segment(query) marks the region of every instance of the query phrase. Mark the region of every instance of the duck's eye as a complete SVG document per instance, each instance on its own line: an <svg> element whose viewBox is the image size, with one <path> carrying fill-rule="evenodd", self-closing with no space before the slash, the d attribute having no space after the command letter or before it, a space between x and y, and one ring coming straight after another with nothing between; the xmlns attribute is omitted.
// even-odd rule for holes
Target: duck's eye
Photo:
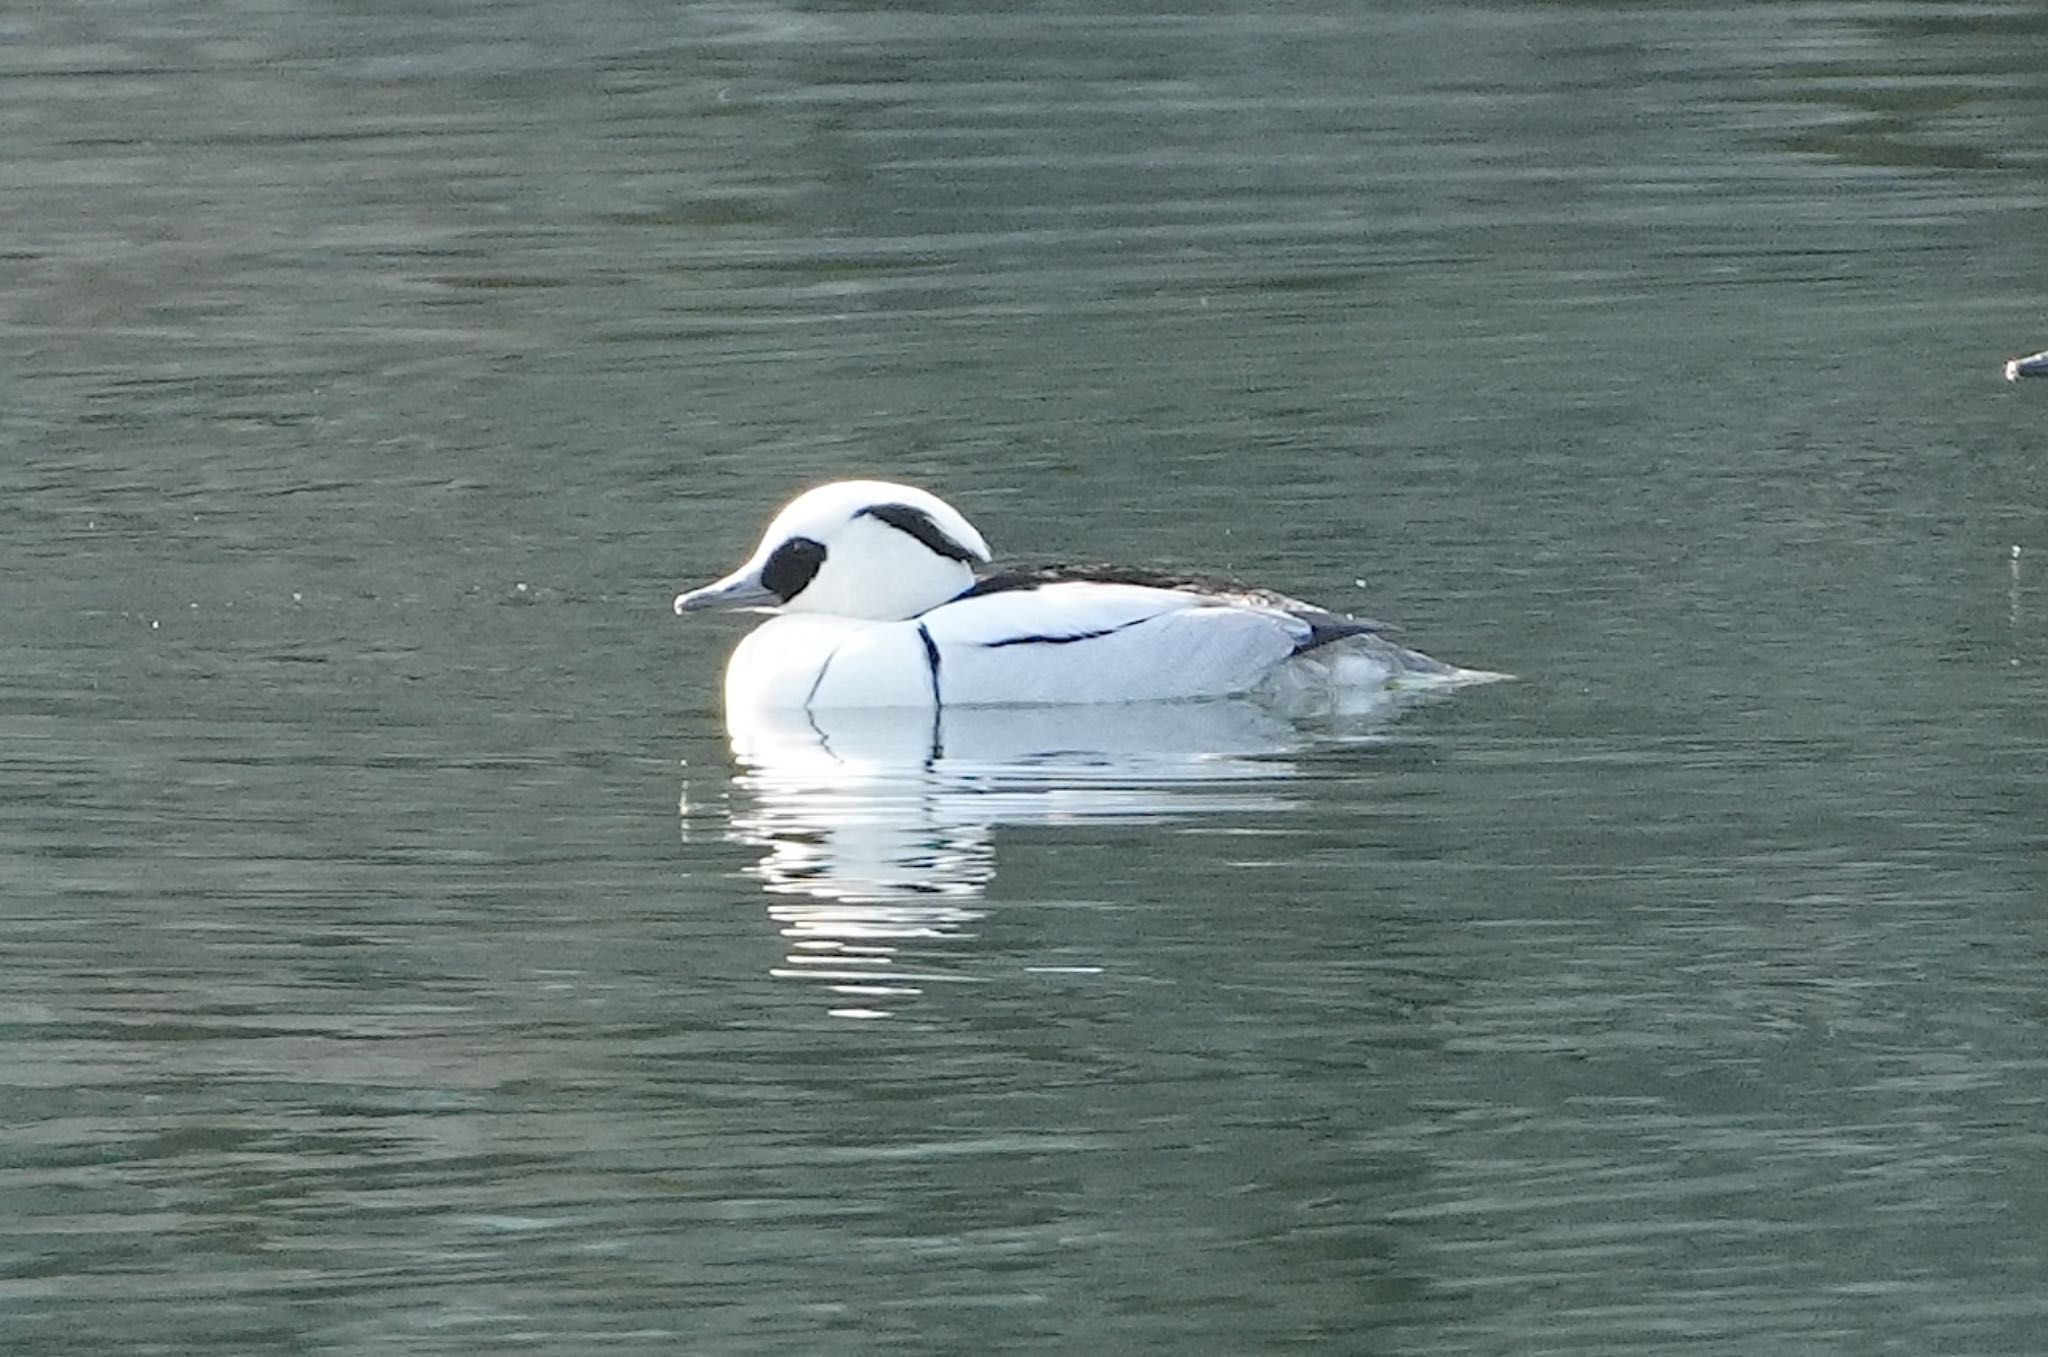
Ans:
<svg viewBox="0 0 2048 1357"><path fill-rule="evenodd" d="M777 595L786 603L808 587L826 558L826 547L821 543L811 538L795 537L781 543L769 557L761 572L760 578L764 587Z"/></svg>

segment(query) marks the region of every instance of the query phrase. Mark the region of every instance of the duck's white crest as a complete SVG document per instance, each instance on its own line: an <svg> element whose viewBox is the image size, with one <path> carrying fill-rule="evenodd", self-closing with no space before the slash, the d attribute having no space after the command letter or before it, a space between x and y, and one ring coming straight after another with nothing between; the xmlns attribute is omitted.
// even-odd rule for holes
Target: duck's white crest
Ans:
<svg viewBox="0 0 2048 1357"><path fill-rule="evenodd" d="M1296 708L1307 692L1339 697L1342 689L1455 685L1502 677L1443 664L1390 640L1382 624L1327 611L1275 593L1200 577L1104 567L1052 567L977 576L974 567L991 559L986 541L957 510L924 490L877 480L822 485L797 497L773 519L751 559L728 577L675 598L675 612L747 608L779 613L743 639L727 666L725 692L727 711L1100 703L1267 693Z"/></svg>

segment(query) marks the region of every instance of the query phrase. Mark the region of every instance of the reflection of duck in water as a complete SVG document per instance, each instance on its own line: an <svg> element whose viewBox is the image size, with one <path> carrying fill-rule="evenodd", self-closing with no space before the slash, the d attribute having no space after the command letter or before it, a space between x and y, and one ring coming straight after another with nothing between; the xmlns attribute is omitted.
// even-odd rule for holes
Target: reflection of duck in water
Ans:
<svg viewBox="0 0 2048 1357"><path fill-rule="evenodd" d="M755 873L772 893L866 902L978 894L994 873L994 826L1165 818L1192 813L1273 809L1282 804L1268 788L1294 772L1288 757L1306 743L1295 726L1252 702L1224 701L1068 707L959 708L926 722L884 709L819 713L761 710L735 714L730 731L746 804L731 819L736 838L768 850Z"/></svg>
<svg viewBox="0 0 2048 1357"><path fill-rule="evenodd" d="M936 985L985 978L971 944L983 919L983 893L998 873L998 828L1151 821L1209 815L1278 814L1290 806L1283 787L1297 772L1291 756L1308 742L1298 727L1257 703L1229 700L1055 707L958 707L928 713L886 709L736 711L730 723L733 750L740 767L728 832L762 854L750 871L767 893L767 910L788 945L776 975L822 984L836 997L834 1014L877 1017Z"/></svg>
<svg viewBox="0 0 2048 1357"><path fill-rule="evenodd" d="M1059 566L975 575L991 556L983 537L956 510L926 491L882 482L858 481L823 485L796 498L773 519L754 556L734 574L675 599L676 612L724 608L778 612L744 639L727 666L727 711L952 707L1123 702L1261 693L1287 699L1393 687L1439 687L1499 677L1442 663L1394 642L1384 624L1327 611L1276 593L1209 577L1099 566Z"/></svg>

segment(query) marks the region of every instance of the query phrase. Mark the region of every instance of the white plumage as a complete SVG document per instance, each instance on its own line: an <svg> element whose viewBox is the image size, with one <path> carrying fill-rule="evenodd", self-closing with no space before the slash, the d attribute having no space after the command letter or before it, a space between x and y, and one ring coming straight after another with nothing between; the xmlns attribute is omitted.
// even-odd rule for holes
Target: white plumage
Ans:
<svg viewBox="0 0 2048 1357"><path fill-rule="evenodd" d="M753 557L732 575L675 599L677 613L716 608L764 609L778 614L745 637L727 665L725 695L728 711L1092 703L1210 697L1265 691L1292 701L1337 687L1462 683L1500 677L1445 665L1387 639L1380 624L1322 610L1278 594L1198 577L1104 567L1050 567L976 576L991 555L983 538L959 513L927 491L877 480L823 485L796 498L774 518Z"/></svg>

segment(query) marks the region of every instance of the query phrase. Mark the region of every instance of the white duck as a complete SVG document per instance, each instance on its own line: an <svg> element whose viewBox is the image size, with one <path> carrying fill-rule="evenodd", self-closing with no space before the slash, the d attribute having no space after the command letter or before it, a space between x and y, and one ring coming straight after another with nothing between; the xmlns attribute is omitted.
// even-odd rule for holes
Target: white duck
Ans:
<svg viewBox="0 0 2048 1357"><path fill-rule="evenodd" d="M745 608L777 613L743 639L727 666L724 691L728 711L1097 703L1272 693L1290 697L1337 687L1440 686L1502 677L1448 666L1387 639L1385 624L1330 612L1272 592L1196 575L1096 566L1049 566L977 575L991 554L981 534L951 506L925 490L878 481L846 481L807 490L777 514L747 564L723 579L675 598L675 612Z"/></svg>

